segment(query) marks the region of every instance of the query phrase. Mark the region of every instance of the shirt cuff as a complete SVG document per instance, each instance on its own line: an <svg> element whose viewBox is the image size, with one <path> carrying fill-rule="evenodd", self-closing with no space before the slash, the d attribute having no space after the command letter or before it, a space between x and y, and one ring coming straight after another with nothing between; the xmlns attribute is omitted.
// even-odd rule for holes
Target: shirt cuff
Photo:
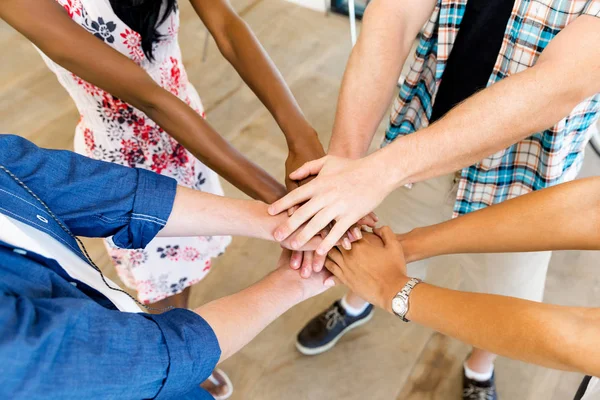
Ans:
<svg viewBox="0 0 600 400"><path fill-rule="evenodd" d="M216 335L208 323L194 312L184 309L175 309L159 315L147 315L157 323L165 338L169 359L169 365L166 378L161 389L155 399L165 399L178 398L207 379L215 368L221 356L221 350Z"/></svg>
<svg viewBox="0 0 600 400"><path fill-rule="evenodd" d="M172 178L164 176L142 169L136 169L137 173L137 185L134 202L128 229L121 231L113 236L113 242L117 247L129 249L134 248L144 248L157 234L165 225L172 210L177 188L177 182Z"/></svg>

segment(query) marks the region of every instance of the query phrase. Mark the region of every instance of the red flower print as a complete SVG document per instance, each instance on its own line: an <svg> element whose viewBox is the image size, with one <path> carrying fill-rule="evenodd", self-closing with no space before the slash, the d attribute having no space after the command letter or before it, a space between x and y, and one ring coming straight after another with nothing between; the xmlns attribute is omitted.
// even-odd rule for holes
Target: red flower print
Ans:
<svg viewBox="0 0 600 400"><path fill-rule="evenodd" d="M189 159L188 153L184 147L180 144L176 142L175 147L173 152L172 161L178 166L183 166L188 163Z"/></svg>
<svg viewBox="0 0 600 400"><path fill-rule="evenodd" d="M88 151L94 151L96 147L92 131L88 128L85 128L83 135L84 135L84 140Z"/></svg>
<svg viewBox="0 0 600 400"><path fill-rule="evenodd" d="M80 0L59 0L59 4L61 4L71 18L76 14L77 15L81 16L82 14L82 5Z"/></svg>
<svg viewBox="0 0 600 400"><path fill-rule="evenodd" d="M195 261L200 257L200 253L197 249L193 247L187 246L183 251L182 255L182 259L185 261Z"/></svg>
<svg viewBox="0 0 600 400"><path fill-rule="evenodd" d="M86 93L92 96L97 96L106 95L106 94L103 90L92 84L86 81L74 74L71 74L73 78L78 85L82 86Z"/></svg>
<svg viewBox="0 0 600 400"><path fill-rule="evenodd" d="M123 42L128 48L131 59L138 64L143 60L144 56L143 50L141 44L141 37L138 33L134 31L129 29L125 29L125 31L119 35L124 39Z"/></svg>
<svg viewBox="0 0 600 400"><path fill-rule="evenodd" d="M160 174L164 171L163 170L167 168L169 161L168 155L167 154L163 152L164 153L154 154L152 155L152 159L153 163L151 167L152 171L156 172L156 173Z"/></svg>
<svg viewBox="0 0 600 400"><path fill-rule="evenodd" d="M145 161L145 157L142 150L136 141L132 140L121 140L121 146L120 151L123 155L124 159L130 167L134 167L141 164Z"/></svg>
<svg viewBox="0 0 600 400"><path fill-rule="evenodd" d="M210 270L212 265L211 264L211 260L207 260L205 263L205 268L204 266L203 271L207 271Z"/></svg>
<svg viewBox="0 0 600 400"><path fill-rule="evenodd" d="M177 59L173 57L169 57L169 58L161 67L161 86L175 95L179 95L179 92L182 86L181 81L182 76L182 72L179 67L179 63Z"/></svg>

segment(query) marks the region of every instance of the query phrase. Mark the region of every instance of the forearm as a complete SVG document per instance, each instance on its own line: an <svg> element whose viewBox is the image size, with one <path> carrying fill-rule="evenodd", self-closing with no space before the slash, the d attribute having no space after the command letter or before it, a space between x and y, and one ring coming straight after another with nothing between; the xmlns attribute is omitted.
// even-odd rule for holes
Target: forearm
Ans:
<svg viewBox="0 0 600 400"><path fill-rule="evenodd" d="M597 376L600 372L600 349L597 345L600 328L600 309L589 309L551 305L502 296L455 291L421 283L411 292L408 319L477 347L508 357L553 368L582 372Z"/></svg>
<svg viewBox="0 0 600 400"><path fill-rule="evenodd" d="M303 297L302 288L297 279L298 272L287 268L281 268L268 275L262 280L250 287L238 293L214 301L194 310L207 321L217 336L222 352L220 361L223 361L243 347L272 322L286 311L301 301Z"/></svg>
<svg viewBox="0 0 600 400"><path fill-rule="evenodd" d="M225 179L251 197L267 202L273 202L285 194L285 188L264 170L246 158L217 133L202 117L175 97L161 90L148 97L153 100L151 105L144 108L144 112L159 125L168 132L195 156Z"/></svg>
<svg viewBox="0 0 600 400"><path fill-rule="evenodd" d="M231 13L227 19L224 29L214 32L214 37L221 52L269 111L275 119L285 136L289 149L293 151L300 151L307 141L311 143L318 142L316 131L312 128L304 116L291 91L275 65L247 24L236 14Z"/></svg>
<svg viewBox="0 0 600 400"><path fill-rule="evenodd" d="M360 35L349 59L343 79L338 102L332 137L329 148L329 154L351 158L359 158L366 155L376 129L388 108L401 72L417 33L433 9L433 1L401 1L375 0L366 10Z"/></svg>
<svg viewBox="0 0 600 400"><path fill-rule="evenodd" d="M600 250L600 178L595 177L575 181L528 194L439 224L416 229L408 233L397 235L404 249L408 262L443 254L515 252L576 249L585 250Z"/></svg>
<svg viewBox="0 0 600 400"><path fill-rule="evenodd" d="M261 201L234 199L210 194L178 186L172 211L165 226L157 235L164 237L210 236L228 235L252 237L267 240L273 240L273 232L277 225L281 223L286 219L285 215L270 216L267 211L267 205Z"/></svg>
<svg viewBox="0 0 600 400"><path fill-rule="evenodd" d="M378 161L394 167L390 171L397 186L423 180L455 171L474 164L491 155L535 133L547 129L569 114L578 103L600 91L600 85L593 80L600 77L600 69L596 68L600 54L589 51L589 47L598 36L597 19L581 17L562 31L546 48L534 66L500 81L472 96L454 108L438 122L413 134L398 139L391 145L379 152Z"/></svg>

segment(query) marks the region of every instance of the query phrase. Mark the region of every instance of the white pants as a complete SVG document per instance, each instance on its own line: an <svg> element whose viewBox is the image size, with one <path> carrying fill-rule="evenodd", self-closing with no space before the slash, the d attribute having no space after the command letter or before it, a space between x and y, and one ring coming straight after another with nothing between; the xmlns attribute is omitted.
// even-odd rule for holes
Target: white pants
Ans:
<svg viewBox="0 0 600 400"><path fill-rule="evenodd" d="M469 254L442 256L413 263L408 266L409 275L424 279L429 283L454 289L511 296L536 301L542 301L547 270L552 252L535 252L531 253ZM416 227L434 224L450 219L456 195L457 184L453 174L414 184L411 189L401 188L388 197L384 211L377 213L381 220L391 220L395 221L392 227L395 232L405 232Z"/></svg>

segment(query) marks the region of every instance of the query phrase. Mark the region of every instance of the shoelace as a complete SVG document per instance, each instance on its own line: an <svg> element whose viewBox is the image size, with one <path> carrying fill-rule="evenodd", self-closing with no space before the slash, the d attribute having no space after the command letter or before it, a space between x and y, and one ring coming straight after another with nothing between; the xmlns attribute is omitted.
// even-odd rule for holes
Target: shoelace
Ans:
<svg viewBox="0 0 600 400"><path fill-rule="evenodd" d="M61 222L44 202L23 182L15 175L3 165L0 165L0 170L2 170L29 193L33 198L41 204L55 222L59 225L61 229L76 241L80 247L89 264L99 273L105 285L111 290L123 293L140 306L148 310L163 312L174 308L170 306L164 308L156 308L143 304L125 291L119 288L112 287L106 280L104 275L98 266L94 262L89 255L82 241L77 237Z"/></svg>
<svg viewBox="0 0 600 400"><path fill-rule="evenodd" d="M346 323L344 317L339 311L338 307L334 306L333 308L327 311L324 317L326 321L326 327L329 331L333 329L337 324L341 322L342 324L346 325Z"/></svg>
<svg viewBox="0 0 600 400"><path fill-rule="evenodd" d="M476 386L472 384L469 384L469 387L464 389L463 394L463 398L467 398L471 400L493 400L494 392L493 387L487 387L487 388Z"/></svg>

